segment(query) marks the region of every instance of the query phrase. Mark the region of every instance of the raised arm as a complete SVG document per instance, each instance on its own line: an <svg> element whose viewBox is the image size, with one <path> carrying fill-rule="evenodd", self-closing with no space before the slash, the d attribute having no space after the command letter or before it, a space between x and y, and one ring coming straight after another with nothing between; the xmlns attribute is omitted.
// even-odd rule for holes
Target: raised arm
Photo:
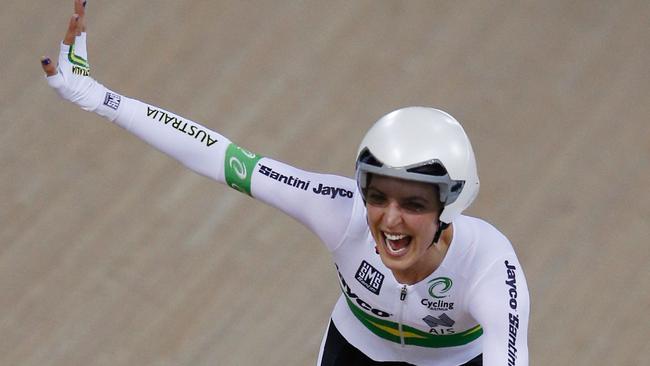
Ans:
<svg viewBox="0 0 650 366"><path fill-rule="evenodd" d="M86 45L85 18L85 2L74 0L74 14L71 18L64 39L61 44L57 67L49 58L43 58L41 62L49 84L63 99L73 102L85 110L97 113L129 131L154 147L177 160L193 171L222 183L278 208L307 226L319 236L331 250L343 234L352 212L355 184L353 180L341 177L307 172L255 154L238 147L225 137L197 123L166 110L119 94L107 88L92 78Z"/></svg>
<svg viewBox="0 0 650 366"><path fill-rule="evenodd" d="M224 137L194 122L176 115L161 108L143 103L137 100L126 97L110 90L92 78L86 45L85 18L85 7L80 0L74 0L75 13L71 18L64 39L61 44L57 68L49 58L43 58L42 63L49 85L63 98L76 104L85 110L97 113L136 135L161 151L173 157L196 172L216 180L223 180L221 176L223 165L216 157L223 155L230 141Z"/></svg>

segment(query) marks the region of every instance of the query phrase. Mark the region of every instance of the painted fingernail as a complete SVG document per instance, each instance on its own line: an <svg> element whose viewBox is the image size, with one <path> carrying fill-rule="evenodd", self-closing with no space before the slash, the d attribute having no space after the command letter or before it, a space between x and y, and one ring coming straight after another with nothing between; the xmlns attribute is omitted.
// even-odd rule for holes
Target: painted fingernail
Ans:
<svg viewBox="0 0 650 366"><path fill-rule="evenodd" d="M87 1L84 1L82 5L84 6L82 7L86 7Z"/></svg>
<svg viewBox="0 0 650 366"><path fill-rule="evenodd" d="M42 65L49 65L51 62L50 58L43 58L41 61Z"/></svg>

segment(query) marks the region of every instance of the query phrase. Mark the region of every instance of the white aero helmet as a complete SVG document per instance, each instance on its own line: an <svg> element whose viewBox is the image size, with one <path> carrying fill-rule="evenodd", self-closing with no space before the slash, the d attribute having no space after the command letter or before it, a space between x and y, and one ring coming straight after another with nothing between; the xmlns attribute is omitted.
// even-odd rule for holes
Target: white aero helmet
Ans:
<svg viewBox="0 0 650 366"><path fill-rule="evenodd" d="M364 193L368 182L368 174L375 174L408 180L429 183L438 186L440 198L443 208L439 218L445 227L461 214L473 202L479 191L479 182L474 154L470 141L462 127L452 116L438 109L423 107L406 107L392 112L382 117L372 126L363 139L358 150L356 165L356 179L360 190Z"/></svg>

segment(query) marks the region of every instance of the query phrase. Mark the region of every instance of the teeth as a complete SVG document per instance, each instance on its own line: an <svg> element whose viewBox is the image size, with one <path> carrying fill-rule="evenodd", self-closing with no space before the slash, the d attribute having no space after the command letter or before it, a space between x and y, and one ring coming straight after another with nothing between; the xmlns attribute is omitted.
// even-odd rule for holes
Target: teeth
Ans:
<svg viewBox="0 0 650 366"><path fill-rule="evenodd" d="M394 248L393 245L393 241L396 241L404 238L408 236L404 234L391 234L383 232L386 238L386 242L387 246L389 252L396 255L401 253L407 250L407 247L403 247L399 249Z"/></svg>
<svg viewBox="0 0 650 366"><path fill-rule="evenodd" d="M392 234L384 233L387 239L392 240L392 241L399 240L407 236L408 235L402 234Z"/></svg>

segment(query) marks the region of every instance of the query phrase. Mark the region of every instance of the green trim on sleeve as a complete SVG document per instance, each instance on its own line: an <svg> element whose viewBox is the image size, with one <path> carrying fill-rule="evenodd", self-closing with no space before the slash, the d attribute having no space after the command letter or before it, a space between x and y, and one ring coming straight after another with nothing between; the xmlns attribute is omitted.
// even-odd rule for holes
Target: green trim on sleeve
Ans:
<svg viewBox="0 0 650 366"><path fill-rule="evenodd" d="M225 156L224 167L224 172L226 183L229 186L241 192L251 196L251 178L256 165L262 157L246 150L232 143L227 148Z"/></svg>
<svg viewBox="0 0 650 366"><path fill-rule="evenodd" d="M70 45L68 54L68 58L71 63L86 69L90 68L88 63L85 59L80 56L75 54L75 47L74 43Z"/></svg>

